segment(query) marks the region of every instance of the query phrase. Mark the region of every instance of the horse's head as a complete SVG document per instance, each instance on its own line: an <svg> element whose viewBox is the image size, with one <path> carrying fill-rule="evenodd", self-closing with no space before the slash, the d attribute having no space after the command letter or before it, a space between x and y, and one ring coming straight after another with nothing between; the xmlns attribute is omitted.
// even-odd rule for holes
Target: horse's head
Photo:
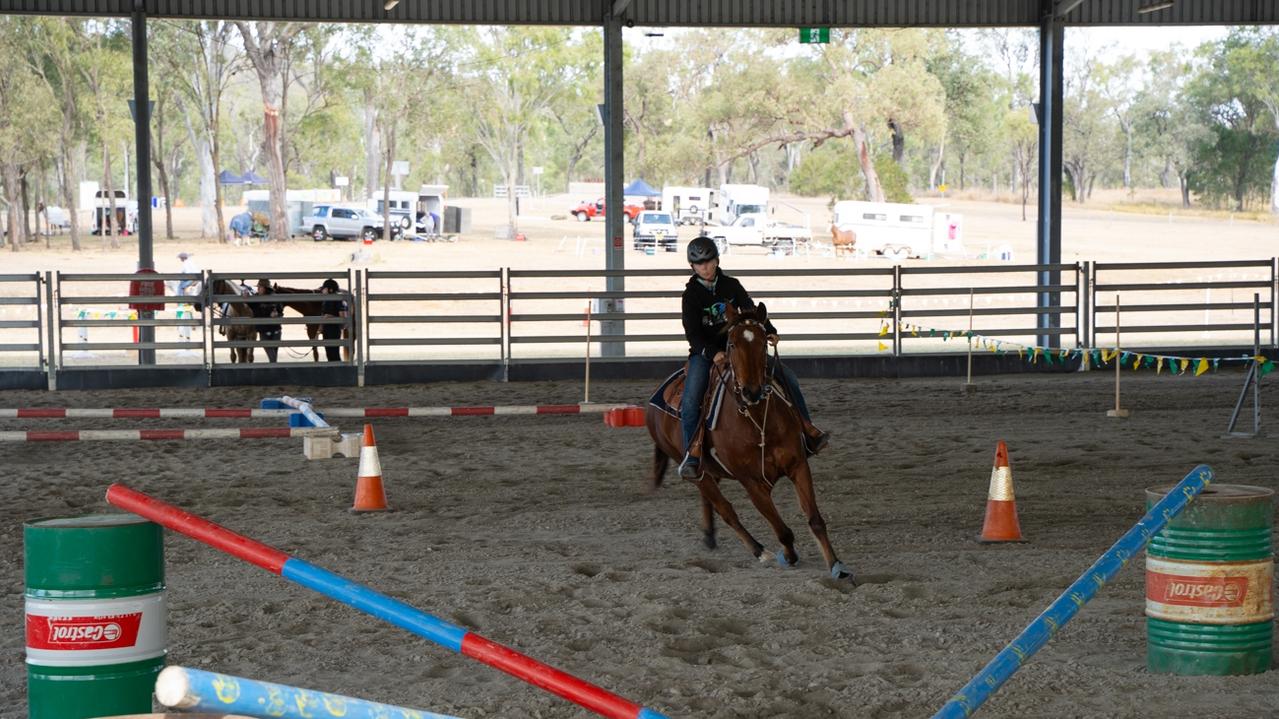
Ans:
<svg viewBox="0 0 1279 719"><path fill-rule="evenodd" d="M767 370L767 313L765 305L761 303L753 310L739 311L730 303L725 312L727 341L726 354L739 400L746 405L754 405L761 401L768 385Z"/></svg>

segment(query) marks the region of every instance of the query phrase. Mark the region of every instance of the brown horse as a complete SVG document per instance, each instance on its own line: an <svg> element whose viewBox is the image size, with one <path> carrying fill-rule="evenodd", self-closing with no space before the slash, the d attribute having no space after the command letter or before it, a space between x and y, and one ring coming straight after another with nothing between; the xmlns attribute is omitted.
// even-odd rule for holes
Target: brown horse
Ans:
<svg viewBox="0 0 1279 719"><path fill-rule="evenodd" d="M220 304L211 302L210 298L214 295L241 295L241 289L226 279L215 279L206 290L201 291L193 306L196 312L202 312L203 304L208 304L212 308ZM257 330L254 325L222 325L219 329L219 333L225 335L230 341L251 341L256 338ZM223 317L253 318L252 310L248 303L236 302L225 302L224 306ZM231 363L252 363L254 359L254 347L230 347Z"/></svg>
<svg viewBox="0 0 1279 719"><path fill-rule="evenodd" d="M832 577L853 580L853 574L839 561L828 539L826 525L817 506L812 474L808 464L800 414L768 374L766 307L760 303L755 310L738 312L731 304L726 311L727 367L718 367L703 405L703 418L710 416L711 426L703 429L703 475L697 482L701 498L704 544L714 550L716 543L713 509L735 531L750 553L762 562L769 561L763 546L746 530L718 485L722 479L731 478L740 482L754 506L769 523L783 547L776 560L787 567L797 563L793 531L783 522L770 494L782 476L790 478L811 531L819 546ZM646 424L654 443L652 488L659 487L671 461L681 461L684 451L677 406L683 380L669 381L647 407Z"/></svg>
<svg viewBox="0 0 1279 719"><path fill-rule="evenodd" d="M281 304L294 310L304 317L311 317L318 318L322 316L323 300L289 300L286 295L293 294L321 294L320 289L311 289L284 287L277 284L272 287L274 294L282 295L279 299ZM323 324L317 323L306 323L306 328L308 339L314 341L321 336ZM311 349L314 361L318 362L318 346L313 345ZM342 339L348 339L350 334L347 327L343 325L341 335ZM349 361L349 350L345 347L342 348L344 358ZM340 295L333 295L333 300L337 301L343 299Z"/></svg>
<svg viewBox="0 0 1279 719"><path fill-rule="evenodd" d="M844 230L832 224L830 228L832 235L832 243L836 257L842 256L841 254L853 252L857 239L856 234L852 229Z"/></svg>

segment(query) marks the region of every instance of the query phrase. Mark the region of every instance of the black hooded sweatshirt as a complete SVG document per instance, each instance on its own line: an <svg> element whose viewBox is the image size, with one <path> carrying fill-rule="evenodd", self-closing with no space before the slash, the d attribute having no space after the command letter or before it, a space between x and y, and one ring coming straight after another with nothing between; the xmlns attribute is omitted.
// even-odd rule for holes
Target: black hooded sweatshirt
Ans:
<svg viewBox="0 0 1279 719"><path fill-rule="evenodd" d="M740 311L755 309L755 304L739 281L717 269L713 290L703 285L695 272L689 279L682 296L682 322L690 347L690 355L699 354L708 359L713 359L715 354L726 349L727 337L722 331L726 322L725 309L729 303ZM769 334L778 334L771 321L765 320L765 328Z"/></svg>

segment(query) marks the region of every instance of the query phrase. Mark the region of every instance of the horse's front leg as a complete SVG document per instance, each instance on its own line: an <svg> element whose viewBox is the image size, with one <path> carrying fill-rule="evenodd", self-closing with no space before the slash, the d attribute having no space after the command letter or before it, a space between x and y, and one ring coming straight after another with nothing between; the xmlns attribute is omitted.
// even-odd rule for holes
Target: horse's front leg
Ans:
<svg viewBox="0 0 1279 719"><path fill-rule="evenodd" d="M783 549L779 562L787 566L794 566L800 560L794 547L794 533L785 523L772 500L770 487L761 480L746 480L743 484L751 501L772 528Z"/></svg>
<svg viewBox="0 0 1279 719"><path fill-rule="evenodd" d="M309 340L313 342L316 340L320 333L321 325L311 324L307 324L306 329ZM318 354L319 350L318 346L312 345L313 362L319 362Z"/></svg>
<svg viewBox="0 0 1279 719"><path fill-rule="evenodd" d="M766 561L767 557L764 553L764 548L746 529L741 523L732 505L722 493L718 485L717 480L711 477L704 477L697 483L703 502L704 513L708 504L713 506L724 522L734 530L742 542L755 558Z"/></svg>
<svg viewBox="0 0 1279 719"><path fill-rule="evenodd" d="M832 576L838 579L849 579L855 583L853 572L842 564L837 557L828 537L826 524L817 506L811 471L806 461L802 461L791 470L791 478L801 509L808 521L810 531L818 543Z"/></svg>

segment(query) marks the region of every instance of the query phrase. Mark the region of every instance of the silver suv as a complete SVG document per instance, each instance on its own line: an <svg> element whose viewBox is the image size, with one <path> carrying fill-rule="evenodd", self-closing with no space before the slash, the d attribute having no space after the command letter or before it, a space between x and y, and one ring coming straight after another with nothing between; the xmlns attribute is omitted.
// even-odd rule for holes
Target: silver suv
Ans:
<svg viewBox="0 0 1279 719"><path fill-rule="evenodd" d="M376 216L361 208L320 204L313 207L311 214L302 219L303 226L309 226L311 235L316 242L327 239L375 239L383 234L383 222L381 217ZM398 239L402 229L397 226L392 226L392 239Z"/></svg>
<svg viewBox="0 0 1279 719"><path fill-rule="evenodd" d="M669 252L677 251L679 241L677 231L671 213L663 211L641 211L636 218L633 231L633 247L637 250L644 250L650 247L656 249L660 247Z"/></svg>

